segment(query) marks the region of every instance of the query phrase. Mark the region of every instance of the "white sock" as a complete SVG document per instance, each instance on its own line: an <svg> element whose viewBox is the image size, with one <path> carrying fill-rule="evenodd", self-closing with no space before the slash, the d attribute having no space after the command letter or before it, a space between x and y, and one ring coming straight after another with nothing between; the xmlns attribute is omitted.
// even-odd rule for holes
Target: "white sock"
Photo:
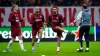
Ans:
<svg viewBox="0 0 100 56"><path fill-rule="evenodd" d="M22 40L19 40L19 43L22 51L24 49L23 42Z"/></svg>
<svg viewBox="0 0 100 56"><path fill-rule="evenodd" d="M34 48L34 46L32 46L32 51Z"/></svg>
<svg viewBox="0 0 100 56"><path fill-rule="evenodd" d="M8 44L7 48L10 48L11 44L12 46L13 41L11 39Z"/></svg>
<svg viewBox="0 0 100 56"><path fill-rule="evenodd" d="M11 48L10 47L13 42L11 39L8 44L7 48Z"/></svg>
<svg viewBox="0 0 100 56"><path fill-rule="evenodd" d="M84 48L80 47L81 50Z"/></svg>
<svg viewBox="0 0 100 56"><path fill-rule="evenodd" d="M57 51L60 51L60 47L57 47Z"/></svg>
<svg viewBox="0 0 100 56"><path fill-rule="evenodd" d="M38 39L37 42L38 44L40 41L40 39Z"/></svg>
<svg viewBox="0 0 100 56"><path fill-rule="evenodd" d="M89 50L89 48L86 48L86 50Z"/></svg>

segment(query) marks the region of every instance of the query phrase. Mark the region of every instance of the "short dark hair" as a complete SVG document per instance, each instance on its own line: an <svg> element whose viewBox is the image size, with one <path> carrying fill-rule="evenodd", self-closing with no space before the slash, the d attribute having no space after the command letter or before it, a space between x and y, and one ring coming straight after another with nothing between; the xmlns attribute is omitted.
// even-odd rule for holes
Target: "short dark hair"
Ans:
<svg viewBox="0 0 100 56"><path fill-rule="evenodd" d="M88 3L83 3L83 8L86 9L88 8Z"/></svg>
<svg viewBox="0 0 100 56"><path fill-rule="evenodd" d="M53 6L52 8L57 8L57 6Z"/></svg>

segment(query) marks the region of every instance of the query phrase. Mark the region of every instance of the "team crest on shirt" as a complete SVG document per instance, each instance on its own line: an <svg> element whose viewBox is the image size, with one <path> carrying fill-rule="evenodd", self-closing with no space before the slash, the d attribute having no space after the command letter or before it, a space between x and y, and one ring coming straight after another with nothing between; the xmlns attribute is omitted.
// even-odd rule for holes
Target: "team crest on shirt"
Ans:
<svg viewBox="0 0 100 56"><path fill-rule="evenodd" d="M58 19L58 17L55 18Z"/></svg>
<svg viewBox="0 0 100 56"><path fill-rule="evenodd" d="M42 16L39 17L42 18Z"/></svg>
<svg viewBox="0 0 100 56"><path fill-rule="evenodd" d="M15 18L18 19L18 17Z"/></svg>
<svg viewBox="0 0 100 56"><path fill-rule="evenodd" d="M15 16L18 16L18 14L15 14Z"/></svg>

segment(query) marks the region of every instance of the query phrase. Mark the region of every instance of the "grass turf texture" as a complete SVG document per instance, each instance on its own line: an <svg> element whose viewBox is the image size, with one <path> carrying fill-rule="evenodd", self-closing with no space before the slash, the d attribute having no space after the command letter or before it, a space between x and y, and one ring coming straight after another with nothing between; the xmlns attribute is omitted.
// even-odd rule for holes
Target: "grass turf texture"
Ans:
<svg viewBox="0 0 100 56"><path fill-rule="evenodd" d="M2 52L6 47L8 43L9 42L0 42L0 56L43 56L41 55L50 56L100 56L100 42L90 42L90 52L81 52L77 52L76 49L79 48L79 43L77 42L63 42L61 43L61 47L60 54L57 54L56 52L57 42L41 42L39 48L38 46L37 48L35 44L35 52L33 53L32 54L31 47L31 42L24 42L24 46L27 51L28 52L21 52L19 45L19 43L18 42L14 42L12 46L11 45L12 52L6 52L4 53ZM84 43L84 51L85 51L85 41Z"/></svg>

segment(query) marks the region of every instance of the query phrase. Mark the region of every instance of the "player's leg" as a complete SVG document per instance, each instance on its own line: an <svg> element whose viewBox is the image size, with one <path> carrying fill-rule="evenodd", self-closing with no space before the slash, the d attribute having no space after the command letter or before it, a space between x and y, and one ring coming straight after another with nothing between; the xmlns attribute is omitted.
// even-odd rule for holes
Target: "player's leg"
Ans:
<svg viewBox="0 0 100 56"><path fill-rule="evenodd" d="M35 52L35 48L34 47L36 36L37 30L34 28L32 28L32 52Z"/></svg>
<svg viewBox="0 0 100 56"><path fill-rule="evenodd" d="M82 37L84 33L84 28L82 27L80 27L79 36L80 48L76 50L79 52L83 52L83 42Z"/></svg>
<svg viewBox="0 0 100 56"><path fill-rule="evenodd" d="M61 31L62 32L68 32L68 31L63 29L62 27L58 26L57 25L56 29Z"/></svg>
<svg viewBox="0 0 100 56"><path fill-rule="evenodd" d="M62 34L63 31L62 31L58 29L56 28L58 27L52 27L53 31L57 33L57 38L58 36L57 43L57 52L59 55L60 51L60 45Z"/></svg>
<svg viewBox="0 0 100 56"><path fill-rule="evenodd" d="M9 42L7 48L11 48L10 47L15 39L16 38L12 38Z"/></svg>
<svg viewBox="0 0 100 56"><path fill-rule="evenodd" d="M10 49L10 47L14 41L16 37L16 32L15 30L14 32L15 28L11 27L11 35L12 39L10 40L6 49L7 50L3 50L3 52L9 51L9 52L13 51Z"/></svg>
<svg viewBox="0 0 100 56"><path fill-rule="evenodd" d="M21 50L22 51L26 51L24 48L22 37L22 33L20 28L16 28L18 37L19 39L19 43Z"/></svg>
<svg viewBox="0 0 100 56"><path fill-rule="evenodd" d="M37 44L36 44L38 47L42 36L42 29L39 29L38 36Z"/></svg>
<svg viewBox="0 0 100 56"><path fill-rule="evenodd" d="M61 31L64 32L64 29L61 27L57 26L56 29Z"/></svg>
<svg viewBox="0 0 100 56"><path fill-rule="evenodd" d="M9 41L7 48L5 51L5 53L7 49L7 51L11 52L12 50L11 51L10 47L14 41L15 39L15 37L11 37L13 38Z"/></svg>
<svg viewBox="0 0 100 56"><path fill-rule="evenodd" d="M35 50L34 46L36 37L34 36L32 36L32 52L35 52Z"/></svg>
<svg viewBox="0 0 100 56"><path fill-rule="evenodd" d="M61 41L62 33L63 32L59 31L57 33L58 40L57 38L57 52L59 55L60 51L60 45Z"/></svg>
<svg viewBox="0 0 100 56"><path fill-rule="evenodd" d="M89 36L90 26L86 26L85 32L85 36L86 44L86 50L84 51L89 52Z"/></svg>
<svg viewBox="0 0 100 56"><path fill-rule="evenodd" d="M21 50L22 51L28 51L24 49L23 40L22 39L22 35L21 35L17 37L19 38L19 43Z"/></svg>

